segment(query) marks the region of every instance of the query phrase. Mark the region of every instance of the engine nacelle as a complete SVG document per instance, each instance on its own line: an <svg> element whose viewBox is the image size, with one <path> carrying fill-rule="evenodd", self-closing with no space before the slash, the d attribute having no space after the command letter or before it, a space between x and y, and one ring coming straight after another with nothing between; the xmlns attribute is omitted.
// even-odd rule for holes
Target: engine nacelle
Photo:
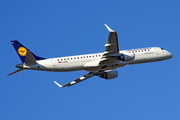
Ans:
<svg viewBox="0 0 180 120"><path fill-rule="evenodd" d="M125 54L121 54L118 58L119 60L126 61L130 61L135 59L135 54L133 53L123 53Z"/></svg>
<svg viewBox="0 0 180 120"><path fill-rule="evenodd" d="M106 71L99 77L106 79L112 79L117 78L118 74L119 73L115 70L109 70L111 71Z"/></svg>

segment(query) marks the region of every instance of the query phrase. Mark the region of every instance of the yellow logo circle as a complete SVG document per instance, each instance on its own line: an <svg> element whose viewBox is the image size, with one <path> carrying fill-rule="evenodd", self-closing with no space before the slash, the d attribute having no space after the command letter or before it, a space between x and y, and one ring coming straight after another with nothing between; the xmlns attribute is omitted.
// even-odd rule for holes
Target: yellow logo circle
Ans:
<svg viewBox="0 0 180 120"><path fill-rule="evenodd" d="M25 47L19 47L18 51L19 55L24 56L26 56L27 50Z"/></svg>

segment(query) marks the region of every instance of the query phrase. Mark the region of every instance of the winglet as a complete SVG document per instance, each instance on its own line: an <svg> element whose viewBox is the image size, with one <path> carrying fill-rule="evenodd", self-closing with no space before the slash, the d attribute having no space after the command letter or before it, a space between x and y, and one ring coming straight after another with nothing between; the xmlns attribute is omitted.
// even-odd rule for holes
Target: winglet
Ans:
<svg viewBox="0 0 180 120"><path fill-rule="evenodd" d="M110 27L105 24L104 24L109 31L110 32L116 32L110 28Z"/></svg>
<svg viewBox="0 0 180 120"><path fill-rule="evenodd" d="M61 85L55 81L53 82L60 87L62 87L62 85Z"/></svg>

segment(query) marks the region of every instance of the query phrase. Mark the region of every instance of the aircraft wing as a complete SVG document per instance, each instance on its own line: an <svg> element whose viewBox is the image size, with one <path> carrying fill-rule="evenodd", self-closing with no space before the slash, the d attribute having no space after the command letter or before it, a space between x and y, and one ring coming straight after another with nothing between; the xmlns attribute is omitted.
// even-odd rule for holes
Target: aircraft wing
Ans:
<svg viewBox="0 0 180 120"><path fill-rule="evenodd" d="M64 85L61 85L55 81L54 82L60 87L69 87L80 82L85 80L95 75L96 74L98 73L96 72L90 72L77 79L71 82Z"/></svg>
<svg viewBox="0 0 180 120"><path fill-rule="evenodd" d="M104 52L100 63L109 62L107 63L112 62L113 62L117 60L114 56L117 56L119 53L119 47L117 33L113 30L110 28L105 24L106 27L109 31L109 35L107 43L105 45L105 50Z"/></svg>

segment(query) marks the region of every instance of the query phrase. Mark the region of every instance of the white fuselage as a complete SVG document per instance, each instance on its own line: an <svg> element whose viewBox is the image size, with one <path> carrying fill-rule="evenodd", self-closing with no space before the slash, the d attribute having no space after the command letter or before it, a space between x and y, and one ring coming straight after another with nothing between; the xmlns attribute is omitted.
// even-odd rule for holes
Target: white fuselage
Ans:
<svg viewBox="0 0 180 120"><path fill-rule="evenodd" d="M89 71L93 71L110 70L122 67L126 65L136 64L143 63L160 61L172 58L172 54L166 50L163 49L158 47L153 47L149 48L145 48L128 50L124 50L119 52L119 53L124 54L133 53L135 56L134 60L126 61L116 60L115 62L108 64L106 64L106 67L103 67L104 65L99 64L102 58L103 53L99 53L91 54L80 55L65 57L52 58L43 60L38 60L37 63L38 64L26 66L24 65L23 64L23 68L28 69L38 70L45 71L64 72L82 70Z"/></svg>

